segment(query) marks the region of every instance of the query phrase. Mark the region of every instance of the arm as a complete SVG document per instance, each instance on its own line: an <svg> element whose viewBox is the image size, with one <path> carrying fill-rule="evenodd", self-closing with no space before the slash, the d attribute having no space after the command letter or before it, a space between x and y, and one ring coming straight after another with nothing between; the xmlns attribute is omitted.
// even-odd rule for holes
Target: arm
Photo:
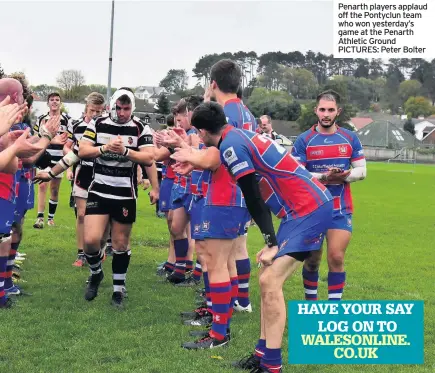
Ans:
<svg viewBox="0 0 435 373"><path fill-rule="evenodd" d="M0 152L0 172L12 174L16 173L18 169L18 159L15 155L15 153L14 148L11 146Z"/></svg>
<svg viewBox="0 0 435 373"><path fill-rule="evenodd" d="M184 149L179 150L174 154L170 157L179 162L187 162L191 164L194 168L207 169L214 171L221 165L220 156L219 150L215 147L211 147L199 150L194 148Z"/></svg>
<svg viewBox="0 0 435 373"><path fill-rule="evenodd" d="M138 151L136 151L126 148L125 147L124 155L130 160L135 163L150 167L152 166L154 159L154 148L152 147L144 147L146 148L142 148Z"/></svg>
<svg viewBox="0 0 435 373"><path fill-rule="evenodd" d="M249 212L259 228L263 236L268 247L273 247L278 245L270 211L268 207L261 196L260 190L254 173L252 172L240 177L237 182L243 194Z"/></svg>
<svg viewBox="0 0 435 373"><path fill-rule="evenodd" d="M154 157L157 162L166 160L170 158L171 153L169 149L165 147L161 147L159 148L155 148L154 153L155 151L155 153Z"/></svg>
<svg viewBox="0 0 435 373"><path fill-rule="evenodd" d="M352 168L349 175L348 176L345 180L345 182L350 183L358 181L363 180L366 178L367 172L366 165L366 161L365 159L361 159L359 160L354 161L351 163L352 167Z"/></svg>
<svg viewBox="0 0 435 373"><path fill-rule="evenodd" d="M151 166L145 166L147 179L150 181L152 188L155 191L159 191L159 187L157 170L156 165L154 162Z"/></svg>
<svg viewBox="0 0 435 373"><path fill-rule="evenodd" d="M83 135L79 144L79 149L78 154L79 158L84 159L93 159L97 158L102 155L107 150L105 145L99 147L95 147L97 135L96 133L95 122L92 120L88 125Z"/></svg>
<svg viewBox="0 0 435 373"><path fill-rule="evenodd" d="M38 146L42 147L42 150L36 154L28 158L22 158L23 166L28 167L29 167L33 165L38 162L38 161L45 152L48 147L50 144L50 139L46 137L41 137L39 141L37 143Z"/></svg>

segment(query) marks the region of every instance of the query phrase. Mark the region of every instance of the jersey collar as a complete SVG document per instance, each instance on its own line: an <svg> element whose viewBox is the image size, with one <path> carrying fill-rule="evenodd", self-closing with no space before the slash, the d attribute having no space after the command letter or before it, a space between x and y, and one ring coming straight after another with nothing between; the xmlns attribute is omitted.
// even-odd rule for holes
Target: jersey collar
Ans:
<svg viewBox="0 0 435 373"><path fill-rule="evenodd" d="M222 132L221 137L218 143L217 148L220 148L221 143L225 138L229 132L233 129L228 123L224 128Z"/></svg>

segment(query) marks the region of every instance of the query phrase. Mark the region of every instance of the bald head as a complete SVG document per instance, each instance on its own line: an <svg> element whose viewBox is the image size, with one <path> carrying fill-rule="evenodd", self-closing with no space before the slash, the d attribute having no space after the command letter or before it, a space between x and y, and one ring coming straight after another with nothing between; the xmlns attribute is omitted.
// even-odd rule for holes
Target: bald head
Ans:
<svg viewBox="0 0 435 373"><path fill-rule="evenodd" d="M18 80L10 78L4 78L0 80L0 101L5 100L6 96L10 96L10 103L16 103L21 104L24 102L23 93L23 88L21 84Z"/></svg>

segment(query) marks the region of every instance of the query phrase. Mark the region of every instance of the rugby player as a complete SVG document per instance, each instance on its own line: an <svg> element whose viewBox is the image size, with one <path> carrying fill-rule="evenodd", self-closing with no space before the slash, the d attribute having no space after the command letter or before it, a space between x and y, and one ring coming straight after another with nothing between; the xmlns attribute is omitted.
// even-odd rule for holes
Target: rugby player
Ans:
<svg viewBox="0 0 435 373"><path fill-rule="evenodd" d="M83 243L84 231L83 229L86 206L86 201L88 197L88 189L92 180L93 168L93 160L82 160L78 157L79 143L88 125L93 118L101 115L104 109L105 100L104 96L96 92L92 92L86 99L86 103L84 112L84 116L77 121L72 122L68 130L68 139L65 148L67 154L53 167L48 171L38 172L34 180L37 183L51 181L66 170L71 168L78 163L75 173L73 188L72 194L74 198L77 211L76 223L77 239L77 258L73 265L77 267L81 267L85 265L85 258L83 250Z"/></svg>
<svg viewBox="0 0 435 373"><path fill-rule="evenodd" d="M55 92L48 94L47 103L49 107L49 112L38 117L33 129L36 134L40 133L41 125L49 120L52 116L61 115L61 122L58 136L52 142L47 150L50 154L52 159L51 161L53 166L63 158L63 148L67 141L68 137L68 128L71 124L71 118L64 113L61 113L61 107L62 103L60 94ZM50 226L55 226L54 218L58 203L59 188L63 177L63 172L49 182L50 186L49 213L47 223ZM44 225L44 217L46 197L48 183L40 183L38 189L38 209L36 223L32 226L37 229L43 229ZM49 172L49 167L45 171Z"/></svg>
<svg viewBox="0 0 435 373"><path fill-rule="evenodd" d="M131 254L129 243L132 226L136 219L136 167L138 163L149 167L147 171L152 187L150 194L151 203L155 203L158 198L159 189L154 159L154 146L150 127L132 115L135 109L135 100L134 95L130 89L122 88L115 92L110 101L110 113L106 116L99 117L89 123L83 135L79 145L79 157L83 159L94 158L94 175L88 191L84 224L85 237L84 242L84 248L86 259L89 265L91 274L85 294L85 299L90 302L97 296L99 286L104 276L102 269L102 242L107 225L110 221L113 254L112 266L113 278L113 284L112 305L121 310L124 306L124 295L125 281Z"/></svg>
<svg viewBox="0 0 435 373"><path fill-rule="evenodd" d="M242 191L249 211L262 233L266 246L257 253L257 260L262 266L259 279L261 291L261 334L257 348L263 355L252 368L256 372L281 372L282 362L281 348L286 319L286 310L282 287L285 281L312 252L320 249L324 235L332 218L332 197L328 190L283 148L269 138L251 131L235 128L228 123L224 110L216 103L211 102L200 106L193 112L192 121L204 143L209 146L209 152L215 152L222 159L222 164L236 180ZM182 149L172 156L179 161L193 163L203 162L201 154L190 149ZM270 210L282 221L276 235L274 228ZM213 341L211 347L219 343L218 339ZM223 296L222 290L219 295Z"/></svg>
<svg viewBox="0 0 435 373"><path fill-rule="evenodd" d="M315 111L319 122L297 137L292 150L292 155L296 158L320 181L324 183L334 198L334 217L326 235L327 246L328 278L328 300L337 301L341 300L345 285L346 275L344 268L344 256L352 236L352 220L353 208L350 183L364 180L366 176L366 163L362 145L355 132L340 128L336 123L337 117L341 114L340 97L336 92L329 90L318 95ZM322 254L321 249L305 261L302 274L306 300L318 300L318 288L319 270Z"/></svg>

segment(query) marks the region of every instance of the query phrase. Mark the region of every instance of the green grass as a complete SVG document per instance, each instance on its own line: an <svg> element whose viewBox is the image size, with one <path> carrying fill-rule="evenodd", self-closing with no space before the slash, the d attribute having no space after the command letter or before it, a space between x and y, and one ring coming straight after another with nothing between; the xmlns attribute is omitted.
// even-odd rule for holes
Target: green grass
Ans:
<svg viewBox="0 0 435 373"><path fill-rule="evenodd" d="M156 218L145 192L140 195L137 222L134 229L132 249L133 253L127 279L129 295L126 312L115 312L109 304L111 294L110 259L104 263L106 276L98 297L90 304L83 299L85 280L88 274L87 270L71 267L76 251L73 209L68 208L69 186L64 180L56 220L57 226L39 231L31 228L37 211L28 212L21 250L29 255L24 263L22 275L27 282L22 287L34 296L20 298L15 309L1 312L2 337L0 341L0 372L10 373L51 372L147 372L152 373L175 372L225 373L232 372L227 363L251 351L259 334L259 311L258 270L253 263L251 287L251 298L255 312L251 314L236 314L233 323L233 339L229 348L210 351L193 352L180 349L181 343L191 339L188 335L188 328L181 325L179 312L193 309L193 289L177 289L160 281L155 275L156 264L164 260L166 253L165 245L168 235L164 221ZM371 163L368 169L368 179L353 185L355 210L354 221L354 235L346 256L347 283L344 299L389 300L425 300L425 364L419 366L345 365L323 366L287 366L287 344L284 345L284 371L289 372L374 372L435 372L435 366L434 231L435 167ZM291 300L303 299L300 270L295 277L289 280L285 287L286 299ZM252 263L261 244L258 228L252 228L249 235L249 247ZM325 280L328 270L323 262L321 270L320 299L326 299L327 293ZM222 357L216 360L213 355Z"/></svg>

